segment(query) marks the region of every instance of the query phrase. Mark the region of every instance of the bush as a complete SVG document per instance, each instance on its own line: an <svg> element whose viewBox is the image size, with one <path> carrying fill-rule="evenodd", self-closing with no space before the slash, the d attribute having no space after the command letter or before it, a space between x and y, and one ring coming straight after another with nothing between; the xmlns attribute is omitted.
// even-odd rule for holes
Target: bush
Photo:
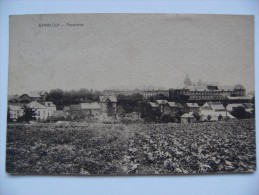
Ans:
<svg viewBox="0 0 259 195"><path fill-rule="evenodd" d="M218 116L218 120L220 121L224 119L223 118L221 114Z"/></svg>
<svg viewBox="0 0 259 195"><path fill-rule="evenodd" d="M240 106L241 107L234 108L231 114L238 119L242 119L251 118L254 116L250 113L246 112L245 108Z"/></svg>
<svg viewBox="0 0 259 195"><path fill-rule="evenodd" d="M160 118L160 120L161 123L165 123L174 122L172 123L176 122L176 119L172 116L169 114L165 114L161 116L163 117Z"/></svg>
<svg viewBox="0 0 259 195"><path fill-rule="evenodd" d="M121 121L121 123L126 124L142 123L144 121L140 119L123 118L119 121Z"/></svg>
<svg viewBox="0 0 259 195"><path fill-rule="evenodd" d="M196 121L200 121L201 117L199 114L200 113L194 113L193 115L196 120Z"/></svg>

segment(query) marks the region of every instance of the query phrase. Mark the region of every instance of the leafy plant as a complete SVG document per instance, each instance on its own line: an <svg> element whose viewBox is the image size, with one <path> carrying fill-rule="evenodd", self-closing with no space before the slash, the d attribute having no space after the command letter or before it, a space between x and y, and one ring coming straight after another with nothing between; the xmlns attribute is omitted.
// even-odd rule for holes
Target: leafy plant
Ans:
<svg viewBox="0 0 259 195"><path fill-rule="evenodd" d="M219 122L220 121L223 120L223 116L220 114L218 117Z"/></svg>
<svg viewBox="0 0 259 195"><path fill-rule="evenodd" d="M24 113L22 117L23 120L27 122L31 121L36 119L36 113L34 109L29 107L25 105L21 108L23 109L23 113Z"/></svg>

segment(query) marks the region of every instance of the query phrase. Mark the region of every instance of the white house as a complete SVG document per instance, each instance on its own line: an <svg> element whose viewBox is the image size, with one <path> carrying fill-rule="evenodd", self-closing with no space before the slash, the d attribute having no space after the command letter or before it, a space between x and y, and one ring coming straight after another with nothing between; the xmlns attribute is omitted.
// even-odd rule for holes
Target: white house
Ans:
<svg viewBox="0 0 259 195"><path fill-rule="evenodd" d="M56 110L56 106L57 105L53 104L53 102L45 102L45 107L47 108L48 116L53 116L53 115Z"/></svg>
<svg viewBox="0 0 259 195"><path fill-rule="evenodd" d="M187 124L192 123L196 120L195 119L192 112L188 112L190 113L186 113L181 116L181 123L183 124Z"/></svg>
<svg viewBox="0 0 259 195"><path fill-rule="evenodd" d="M210 115L210 119L209 121L218 121L220 119L220 115L222 116L222 120L225 120L227 118L232 119L236 118L229 113L230 112L222 111L206 110L201 110L200 113L201 119L199 120L204 121L208 121L208 115L209 117Z"/></svg>
<svg viewBox="0 0 259 195"><path fill-rule="evenodd" d="M23 110L21 106L17 105L9 105L8 108L9 106L10 118L14 121L16 121L18 118L23 116Z"/></svg>

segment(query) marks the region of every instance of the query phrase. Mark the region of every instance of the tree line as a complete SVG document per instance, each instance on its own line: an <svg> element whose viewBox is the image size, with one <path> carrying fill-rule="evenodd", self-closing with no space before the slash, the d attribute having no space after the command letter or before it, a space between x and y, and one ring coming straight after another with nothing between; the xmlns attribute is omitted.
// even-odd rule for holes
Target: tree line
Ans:
<svg viewBox="0 0 259 195"><path fill-rule="evenodd" d="M141 118L148 122L180 122L183 113L184 112L180 111L173 116L168 114L163 114L159 108L153 108L148 102L154 102L161 99L169 101L173 101L170 98L162 94L160 94L146 98L144 98L140 93L126 96L121 94L117 96L117 113L120 117L124 117L127 113L131 113L135 112L139 113ZM79 90L75 90L67 91L60 89L52 89L48 94L45 101L51 101L56 105L58 110L62 110L64 106L68 106L72 104L99 102L99 97L103 93L100 91L90 89L90 90L83 88ZM250 118L254 116L254 112L252 115L246 112L244 108L240 107L233 111L232 115L239 119ZM23 109L25 114L23 118L24 121L28 121L36 117L33 111L25 106ZM188 102L188 97L184 96L176 101L182 104ZM198 122L200 115L196 114L194 116ZM109 112L112 112L112 109L109 109ZM10 119L9 113L7 118ZM110 103L112 102L108 102L108 108ZM207 121L210 121L209 117ZM254 97L253 102L254 104ZM227 104L223 105L226 106Z"/></svg>
<svg viewBox="0 0 259 195"><path fill-rule="evenodd" d="M73 104L77 104L86 102L89 103L94 102L99 100L99 96L103 93L101 91L95 90L90 89L90 90L83 88L79 90L75 90L65 91L61 89L52 89L48 94L46 98L46 101L50 101L54 103L57 107L58 111L59 110L63 109L64 106L67 106Z"/></svg>

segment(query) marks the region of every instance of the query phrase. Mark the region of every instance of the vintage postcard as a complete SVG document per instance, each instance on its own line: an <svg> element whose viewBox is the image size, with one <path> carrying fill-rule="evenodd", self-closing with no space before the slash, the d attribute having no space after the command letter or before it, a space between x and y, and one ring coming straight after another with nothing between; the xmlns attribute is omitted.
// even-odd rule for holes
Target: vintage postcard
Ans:
<svg viewBox="0 0 259 195"><path fill-rule="evenodd" d="M170 14L55 14L51 15L24 15L10 16L9 86L8 90L6 170L9 174L57 175L151 175L254 172L256 168L254 73L254 17L246 15L192 15Z"/></svg>

